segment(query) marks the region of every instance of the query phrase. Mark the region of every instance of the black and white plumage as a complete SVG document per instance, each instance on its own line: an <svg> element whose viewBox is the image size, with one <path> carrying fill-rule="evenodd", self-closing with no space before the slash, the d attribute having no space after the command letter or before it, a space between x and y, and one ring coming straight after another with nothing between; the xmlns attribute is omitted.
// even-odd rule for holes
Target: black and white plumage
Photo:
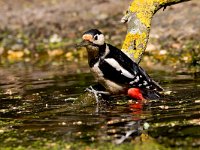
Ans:
<svg viewBox="0 0 200 150"><path fill-rule="evenodd" d="M161 86L160 86L152 79L150 77L138 64L133 61L125 54L122 51L115 47L109 44L105 43L105 39L104 36L99 30L95 29L91 29L83 34L83 46L85 46L87 50L88 54L88 63L90 67L90 69L94 76L97 81L111 94L122 94L127 93L127 90L132 87L141 89L143 93L143 95L148 95L145 97L151 96L147 93L151 93L152 97L156 97L154 96L159 94L158 93L157 91L161 91L163 90Z"/></svg>

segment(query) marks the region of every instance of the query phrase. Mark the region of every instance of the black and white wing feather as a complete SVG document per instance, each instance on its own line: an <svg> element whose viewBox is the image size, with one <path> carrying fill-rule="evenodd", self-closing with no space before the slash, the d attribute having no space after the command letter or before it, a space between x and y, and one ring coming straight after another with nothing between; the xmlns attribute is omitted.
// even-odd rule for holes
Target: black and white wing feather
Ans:
<svg viewBox="0 0 200 150"><path fill-rule="evenodd" d="M152 79L150 77L138 64L134 62L125 54L120 50L113 46L108 44L109 49L110 51L109 53L104 59L100 60L99 65L99 67L103 74L105 78L106 78L116 83L121 84L126 84L130 86L131 87L136 87L144 89L151 90L161 91L163 90L161 86L160 86Z"/></svg>

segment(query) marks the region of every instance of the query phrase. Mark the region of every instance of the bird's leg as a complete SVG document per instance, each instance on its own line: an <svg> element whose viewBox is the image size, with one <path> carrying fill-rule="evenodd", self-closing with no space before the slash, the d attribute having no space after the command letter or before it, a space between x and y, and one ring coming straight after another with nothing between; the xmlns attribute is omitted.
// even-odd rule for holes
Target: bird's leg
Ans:
<svg viewBox="0 0 200 150"><path fill-rule="evenodd" d="M91 87L84 89L87 91L94 94L97 105L99 102L99 96L103 95L102 94L106 95L110 95L108 94L110 93L102 90L98 90L98 89L99 88L95 89L95 86L89 86Z"/></svg>
<svg viewBox="0 0 200 150"><path fill-rule="evenodd" d="M85 91L87 91L94 94L96 102L97 104L99 100L98 97L98 92L96 90L95 91L91 85L90 87L85 89Z"/></svg>

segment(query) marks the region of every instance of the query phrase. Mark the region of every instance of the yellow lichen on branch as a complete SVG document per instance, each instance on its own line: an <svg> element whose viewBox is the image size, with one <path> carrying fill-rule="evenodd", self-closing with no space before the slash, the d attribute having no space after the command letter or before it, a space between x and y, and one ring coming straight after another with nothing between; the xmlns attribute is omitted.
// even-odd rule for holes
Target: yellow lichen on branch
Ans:
<svg viewBox="0 0 200 150"><path fill-rule="evenodd" d="M128 31L122 47L122 50L135 61L139 63L146 48L147 42L149 37L149 33L151 25L151 21L153 16L156 12L158 10L163 7L164 7L181 2L187 1L189 0L133 0L127 12L123 18L122 17L122 22L128 22Z"/></svg>
<svg viewBox="0 0 200 150"><path fill-rule="evenodd" d="M146 38L146 34L144 32L140 34L138 33L134 34L129 32L126 36L126 39L123 44L123 50L127 49L129 51L125 51L125 54L126 52L129 56L130 55L134 54L134 58L138 58L142 55L141 52L142 52L141 50L143 49L143 45L140 43L145 43L146 41L145 42Z"/></svg>
<svg viewBox="0 0 200 150"><path fill-rule="evenodd" d="M134 0L136 1L132 2L129 9L131 13L136 13L136 16L141 22L142 23L147 27L150 27L150 22L153 15L154 9L155 11L155 6L152 4L154 4L153 0Z"/></svg>

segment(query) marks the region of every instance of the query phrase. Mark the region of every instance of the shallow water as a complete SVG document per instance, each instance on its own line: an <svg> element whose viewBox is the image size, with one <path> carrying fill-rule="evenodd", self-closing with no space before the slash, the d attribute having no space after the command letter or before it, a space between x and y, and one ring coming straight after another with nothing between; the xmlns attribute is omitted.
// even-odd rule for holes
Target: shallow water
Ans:
<svg viewBox="0 0 200 150"><path fill-rule="evenodd" d="M81 64L77 63L63 62L41 64L36 62L32 64L28 63L20 62L13 64L5 64L0 67L0 124L0 146L6 147L7 146L16 147L20 145L27 146L36 141L42 141L44 144L46 140L56 141L89 143L99 143L110 142L118 144L135 140L144 136L150 137L165 147L196 147L200 146L200 78L195 78L190 74L175 74L157 71L149 74L156 80L159 81L166 91L172 91L172 94L165 96L159 101L151 101L141 110L131 108L131 106L127 101L128 99L121 96L111 97L108 102L103 101L98 105L94 103L90 103L86 104L81 101L79 103L80 96L84 94L84 89L95 82L90 74L86 63Z"/></svg>

